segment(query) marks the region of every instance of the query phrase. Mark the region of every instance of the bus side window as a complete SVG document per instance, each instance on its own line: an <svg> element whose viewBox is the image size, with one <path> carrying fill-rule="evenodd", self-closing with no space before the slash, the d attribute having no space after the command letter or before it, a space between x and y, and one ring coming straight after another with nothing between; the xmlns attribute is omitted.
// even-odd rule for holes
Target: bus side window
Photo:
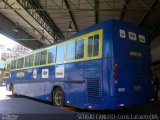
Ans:
<svg viewBox="0 0 160 120"><path fill-rule="evenodd" d="M17 59L17 68L20 68L21 64L21 59Z"/></svg>
<svg viewBox="0 0 160 120"><path fill-rule="evenodd" d="M14 69L14 61L11 61L11 69Z"/></svg>
<svg viewBox="0 0 160 120"><path fill-rule="evenodd" d="M100 55L99 54L99 35L94 35L94 39L93 40L93 36L88 37L88 57L92 57Z"/></svg>
<svg viewBox="0 0 160 120"><path fill-rule="evenodd" d="M43 50L45 51L41 51L40 64L41 65L47 64L46 63L47 50Z"/></svg>
<svg viewBox="0 0 160 120"><path fill-rule="evenodd" d="M21 61L20 68L23 68L24 64L24 58L21 58L20 61Z"/></svg>
<svg viewBox="0 0 160 120"><path fill-rule="evenodd" d="M76 59L79 59L84 57L84 40L82 39L77 41L76 42Z"/></svg>
<svg viewBox="0 0 160 120"><path fill-rule="evenodd" d="M40 63L41 52L39 52L35 54L35 58L34 65L39 65Z"/></svg>
<svg viewBox="0 0 160 120"><path fill-rule="evenodd" d="M35 54L29 56L29 67L33 66L34 59L34 55Z"/></svg>
<svg viewBox="0 0 160 120"><path fill-rule="evenodd" d="M10 69L10 64L11 63L7 64L7 70L9 73Z"/></svg>
<svg viewBox="0 0 160 120"><path fill-rule="evenodd" d="M98 56L99 54L99 35L94 35L94 47L93 56Z"/></svg>
<svg viewBox="0 0 160 120"><path fill-rule="evenodd" d="M64 61L64 52L65 48L64 50L64 45L60 45L62 46L57 46L57 52L56 63L63 63Z"/></svg>
<svg viewBox="0 0 160 120"><path fill-rule="evenodd" d="M25 67L28 67L29 65L29 56L26 56L25 59Z"/></svg>
<svg viewBox="0 0 160 120"><path fill-rule="evenodd" d="M93 36L90 36L88 39L88 57L92 57L92 53L93 45Z"/></svg>
<svg viewBox="0 0 160 120"><path fill-rule="evenodd" d="M56 47L48 49L48 63L55 63L56 58L55 60L56 56Z"/></svg>
<svg viewBox="0 0 160 120"><path fill-rule="evenodd" d="M13 69L16 69L16 60L13 60Z"/></svg>
<svg viewBox="0 0 160 120"><path fill-rule="evenodd" d="M67 54L66 59L69 60L74 60L75 56L75 42L74 41L72 42L67 43Z"/></svg>

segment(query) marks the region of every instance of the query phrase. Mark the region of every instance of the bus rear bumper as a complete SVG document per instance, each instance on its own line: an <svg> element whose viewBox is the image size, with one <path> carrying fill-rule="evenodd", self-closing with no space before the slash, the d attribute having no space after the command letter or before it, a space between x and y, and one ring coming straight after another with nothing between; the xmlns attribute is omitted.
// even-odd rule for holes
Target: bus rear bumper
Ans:
<svg viewBox="0 0 160 120"><path fill-rule="evenodd" d="M149 93L144 93L142 94L126 95L121 96L107 97L103 99L101 105L92 104L88 104L86 105L86 109L97 110L106 110L106 109L110 110L114 110L118 109L127 108L132 106L141 104L146 103L150 101L153 101L154 99L153 94Z"/></svg>
<svg viewBox="0 0 160 120"><path fill-rule="evenodd" d="M129 95L116 97L115 103L114 107L115 106L114 108L116 109L125 108L135 105L142 104L150 101L153 100L154 96L153 98L153 94L149 93L143 93L139 94Z"/></svg>

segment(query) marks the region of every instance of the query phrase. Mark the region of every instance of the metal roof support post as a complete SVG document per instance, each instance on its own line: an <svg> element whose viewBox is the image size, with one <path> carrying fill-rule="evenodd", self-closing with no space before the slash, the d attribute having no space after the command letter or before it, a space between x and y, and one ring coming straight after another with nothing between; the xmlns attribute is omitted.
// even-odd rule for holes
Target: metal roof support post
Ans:
<svg viewBox="0 0 160 120"><path fill-rule="evenodd" d="M122 20L123 20L125 14L125 10L130 7L128 6L129 0L125 0L121 14L119 19Z"/></svg>
<svg viewBox="0 0 160 120"><path fill-rule="evenodd" d="M98 21L98 0L94 0L94 3L95 7L94 5L95 9L95 22L97 25Z"/></svg>
<svg viewBox="0 0 160 120"><path fill-rule="evenodd" d="M76 23L72 13L70 9L70 7L67 1L68 0L64 0L65 3L67 7L69 14L74 25L77 32L79 31Z"/></svg>
<svg viewBox="0 0 160 120"><path fill-rule="evenodd" d="M139 26L143 26L142 25L146 19L149 15L150 13L156 5L156 3L159 1L157 0L152 0L152 3L149 9L142 18L139 23Z"/></svg>
<svg viewBox="0 0 160 120"><path fill-rule="evenodd" d="M153 34L154 37L154 33L158 30L160 30L160 21L159 24L150 31L152 32L149 32L149 36L150 38ZM152 39L151 38L149 42L152 42L154 40Z"/></svg>
<svg viewBox="0 0 160 120"><path fill-rule="evenodd" d="M34 29L38 32L41 33L31 24L23 17L15 10L13 11L19 16L28 24ZM11 7L5 0L2 0L8 7L12 9L12 5ZM43 45L41 42L40 43Z"/></svg>
<svg viewBox="0 0 160 120"><path fill-rule="evenodd" d="M43 27L45 31L46 30L49 35L50 33L50 37L51 36L55 39L53 35L58 34L59 38L63 39L64 37L62 33L56 25L44 10L41 6L37 0L27 1L27 0L17 0L17 1L30 15L36 20L38 24L42 26L42 29ZM27 5L26 8L23 3L25 2L26 1ZM40 10L35 10L38 8Z"/></svg>

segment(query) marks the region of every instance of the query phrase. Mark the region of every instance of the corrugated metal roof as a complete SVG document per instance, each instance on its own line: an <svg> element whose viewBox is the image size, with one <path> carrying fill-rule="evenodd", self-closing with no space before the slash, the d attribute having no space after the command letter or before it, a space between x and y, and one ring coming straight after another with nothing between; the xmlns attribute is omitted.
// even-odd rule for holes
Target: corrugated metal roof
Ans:
<svg viewBox="0 0 160 120"><path fill-rule="evenodd" d="M96 22L100 22L111 19L120 19L124 21L129 22L144 28L148 30L150 33L149 38L153 39L160 34L160 14L159 16L160 8L160 0L32 0L32 5L35 6L41 6L38 8L34 8L39 14L44 15L45 13L45 16L40 16L45 19L45 21L53 22L59 31L55 31L55 33L51 36L48 35L47 31L44 33L46 37L46 39L51 40L53 42L56 32L58 37L60 31L64 37L68 37L68 36L84 29L89 26L98 23ZM31 15L28 15L26 11L31 9L30 8L26 9L23 9L24 6L19 5L16 0L13 0L16 4L11 6L18 11L21 15L27 19L27 21L36 27L37 30L44 30ZM41 35L37 32L33 36L33 32L29 30L25 29L26 28L33 28L25 22L25 21L20 18L19 19L19 23L20 27L21 27L35 38L40 39ZM7 10L2 11L1 9L1 12L11 20L16 23L18 16L15 16L15 11ZM68 27L70 23L71 22L72 31L68 31ZM45 41L45 44L50 44L49 42ZM59 37L58 39L64 39L60 37ZM19 11L18 8L22 8ZM3 6L0 7L3 8ZM10 3L11 5L11 0ZM37 4L39 5L34 5Z"/></svg>

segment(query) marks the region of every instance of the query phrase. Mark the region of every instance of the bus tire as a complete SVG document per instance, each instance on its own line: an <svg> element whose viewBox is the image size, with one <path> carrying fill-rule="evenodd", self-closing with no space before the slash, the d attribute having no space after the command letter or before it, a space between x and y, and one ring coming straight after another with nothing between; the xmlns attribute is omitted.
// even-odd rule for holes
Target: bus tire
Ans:
<svg viewBox="0 0 160 120"><path fill-rule="evenodd" d="M17 96L17 95L14 91L14 85L12 83L10 87L11 95L13 96Z"/></svg>
<svg viewBox="0 0 160 120"><path fill-rule="evenodd" d="M12 96L14 95L14 87L12 83L10 87Z"/></svg>
<svg viewBox="0 0 160 120"><path fill-rule="evenodd" d="M53 91L53 104L56 106L60 107L64 106L64 94L62 90L63 89L57 88Z"/></svg>

